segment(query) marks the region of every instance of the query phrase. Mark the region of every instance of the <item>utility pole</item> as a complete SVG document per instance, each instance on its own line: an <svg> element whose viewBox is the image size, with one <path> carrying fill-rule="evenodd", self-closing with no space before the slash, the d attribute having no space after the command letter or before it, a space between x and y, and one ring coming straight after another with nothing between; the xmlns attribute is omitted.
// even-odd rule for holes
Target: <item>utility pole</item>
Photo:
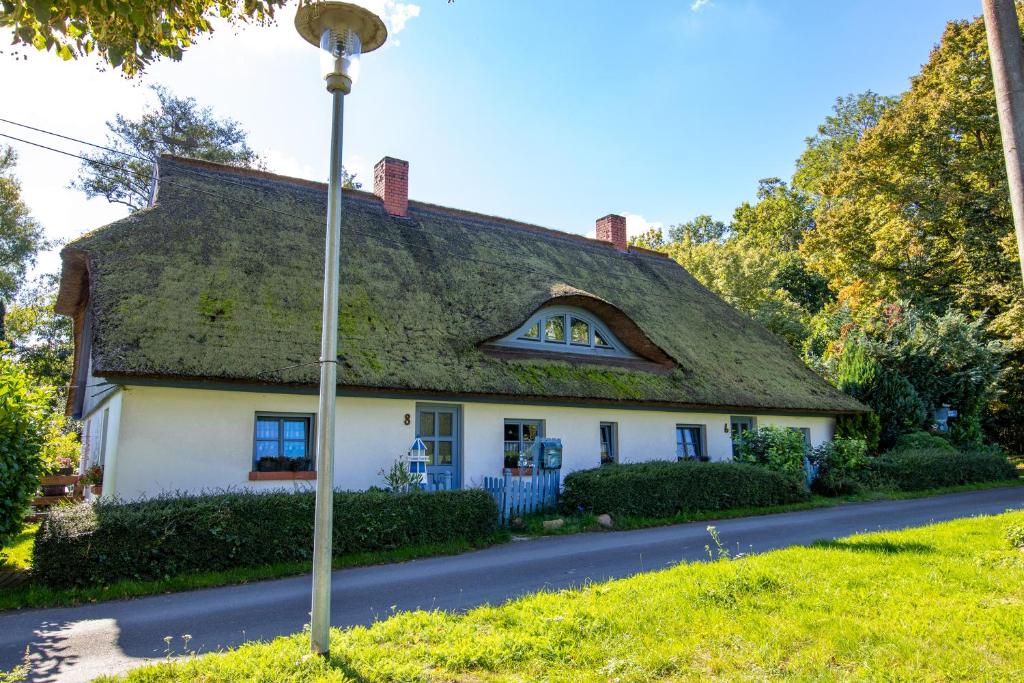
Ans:
<svg viewBox="0 0 1024 683"><path fill-rule="evenodd" d="M1024 51L1014 0L982 0L982 4L994 84L1015 230L1022 276L1024 279L1024 146L1024 59Z"/></svg>

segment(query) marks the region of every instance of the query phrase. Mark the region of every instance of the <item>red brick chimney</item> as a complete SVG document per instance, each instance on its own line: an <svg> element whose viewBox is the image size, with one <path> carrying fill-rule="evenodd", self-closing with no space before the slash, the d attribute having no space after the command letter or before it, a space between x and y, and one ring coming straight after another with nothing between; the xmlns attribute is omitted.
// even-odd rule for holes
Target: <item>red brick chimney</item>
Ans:
<svg viewBox="0 0 1024 683"><path fill-rule="evenodd" d="M627 243L626 220L624 216L611 214L601 218L596 221L596 239L610 243L618 250L623 252L627 251Z"/></svg>
<svg viewBox="0 0 1024 683"><path fill-rule="evenodd" d="M385 156L374 166L374 194L383 200L385 209L389 214L403 217L407 216L408 202L408 173L409 165L407 161Z"/></svg>

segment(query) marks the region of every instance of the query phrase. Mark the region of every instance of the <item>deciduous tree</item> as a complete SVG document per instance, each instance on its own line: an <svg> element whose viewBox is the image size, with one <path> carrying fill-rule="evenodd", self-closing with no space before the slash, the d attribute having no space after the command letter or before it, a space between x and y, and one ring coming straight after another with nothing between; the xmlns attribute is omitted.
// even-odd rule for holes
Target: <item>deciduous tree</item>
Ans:
<svg viewBox="0 0 1024 683"><path fill-rule="evenodd" d="M42 226L32 218L31 213L21 197L21 185L14 173L17 157L13 149L0 145L0 341L4 340L4 324L6 307L23 283L27 270L34 262L39 251L47 246Z"/></svg>
<svg viewBox="0 0 1024 683"><path fill-rule="evenodd" d="M198 37L213 32L212 19L219 17L230 21L265 23L271 20L276 9L284 4L284 0L154 0L112 3L101 0L0 0L0 27L12 29L14 41L48 51L65 60L95 53L104 61L129 76L135 75L156 59L165 58L180 60L184 50L192 45Z"/></svg>
<svg viewBox="0 0 1024 683"><path fill-rule="evenodd" d="M147 206L149 200L154 159L165 153L245 167L257 166L261 159L248 145L246 132L237 121L217 118L209 107L201 107L194 98L177 96L161 86L152 86L158 101L157 106L149 109L138 119L129 119L120 114L108 123L107 147L111 150L85 154L88 159L82 163L80 176L72 185L90 197L103 196L110 202L123 204L134 210Z"/></svg>

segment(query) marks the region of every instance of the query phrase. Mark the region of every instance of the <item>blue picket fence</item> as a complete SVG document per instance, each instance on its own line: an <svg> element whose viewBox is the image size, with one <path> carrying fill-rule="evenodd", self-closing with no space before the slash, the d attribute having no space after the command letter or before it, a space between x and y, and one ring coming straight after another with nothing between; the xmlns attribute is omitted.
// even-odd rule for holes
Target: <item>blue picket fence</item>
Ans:
<svg viewBox="0 0 1024 683"><path fill-rule="evenodd" d="M493 496L498 505L500 525L507 525L515 518L527 514L552 509L556 506L560 488L560 470L539 470L531 475L513 475L507 470L503 477L484 477L483 488Z"/></svg>

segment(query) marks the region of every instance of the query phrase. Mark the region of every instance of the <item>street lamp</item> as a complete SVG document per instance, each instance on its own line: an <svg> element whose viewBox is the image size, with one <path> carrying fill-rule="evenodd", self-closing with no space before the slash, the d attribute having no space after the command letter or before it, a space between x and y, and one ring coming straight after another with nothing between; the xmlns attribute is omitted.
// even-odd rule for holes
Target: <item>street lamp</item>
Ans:
<svg viewBox="0 0 1024 683"><path fill-rule="evenodd" d="M380 47L386 39L387 31L381 19L367 9L345 2L302 0L295 18L296 29L305 40L322 49L321 68L326 87L333 99L330 170L328 197L321 354L320 359L320 391L317 426L317 474L312 585L311 652L327 655L329 649L333 507L333 475L337 369L337 342L342 194L342 144L344 99L357 76L360 55Z"/></svg>

